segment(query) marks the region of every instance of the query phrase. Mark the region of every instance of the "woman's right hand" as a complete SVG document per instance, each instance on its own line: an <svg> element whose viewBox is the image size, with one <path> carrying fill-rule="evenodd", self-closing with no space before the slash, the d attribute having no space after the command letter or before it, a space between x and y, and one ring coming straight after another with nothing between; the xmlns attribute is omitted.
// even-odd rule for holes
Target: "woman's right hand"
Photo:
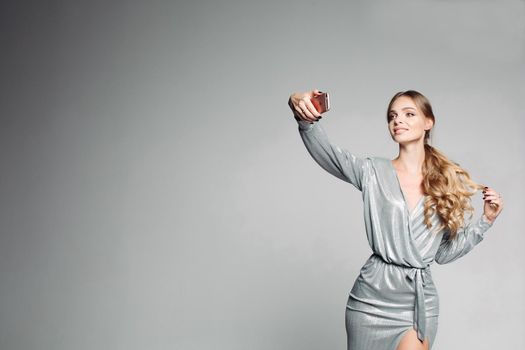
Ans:
<svg viewBox="0 0 525 350"><path fill-rule="evenodd" d="M309 122L317 121L321 118L321 114L315 108L310 99L321 94L321 91L316 89L309 92L300 92L292 93L288 101L288 104L292 111L296 120L301 120Z"/></svg>

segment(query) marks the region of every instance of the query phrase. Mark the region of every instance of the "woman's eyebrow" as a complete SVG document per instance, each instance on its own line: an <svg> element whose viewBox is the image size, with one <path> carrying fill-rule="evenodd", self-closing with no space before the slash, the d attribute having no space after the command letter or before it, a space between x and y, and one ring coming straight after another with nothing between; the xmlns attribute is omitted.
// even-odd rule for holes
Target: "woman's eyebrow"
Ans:
<svg viewBox="0 0 525 350"><path fill-rule="evenodd" d="M403 110L407 109L411 109L415 110L415 108L411 107L405 107L401 109ZM396 111L392 109L388 112L394 112Z"/></svg>

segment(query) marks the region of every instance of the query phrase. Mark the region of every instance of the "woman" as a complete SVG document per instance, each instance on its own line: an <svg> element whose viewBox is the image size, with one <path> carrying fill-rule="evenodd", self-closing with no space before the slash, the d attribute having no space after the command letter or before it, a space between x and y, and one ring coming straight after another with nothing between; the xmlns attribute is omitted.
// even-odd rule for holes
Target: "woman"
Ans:
<svg viewBox="0 0 525 350"><path fill-rule="evenodd" d="M345 317L348 350L409 350L430 349L437 333L439 309L439 298L431 275L430 266L433 261L442 264L452 262L472 250L481 240L503 208L501 196L491 188L476 183L470 178L469 173L428 143L435 120L429 100L417 91L409 90L395 94L389 104L387 111L388 129L393 140L399 144L399 155L393 160L381 157L360 157L331 143L319 122L321 115L309 100L322 92L315 90L309 92L291 94L289 104L297 121L300 134L307 149L316 162L329 173L351 184L362 192L366 233L373 252L361 269L348 298ZM465 213L472 215L474 209L470 204L470 198L479 189L483 190L484 212L478 219L465 225Z"/></svg>

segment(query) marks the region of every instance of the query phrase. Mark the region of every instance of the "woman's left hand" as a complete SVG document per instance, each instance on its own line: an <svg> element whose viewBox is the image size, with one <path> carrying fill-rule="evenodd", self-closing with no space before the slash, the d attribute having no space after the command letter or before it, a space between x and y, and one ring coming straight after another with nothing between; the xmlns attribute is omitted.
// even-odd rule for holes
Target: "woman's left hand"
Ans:
<svg viewBox="0 0 525 350"><path fill-rule="evenodd" d="M487 219L493 222L502 210L503 208L503 202L500 194L495 191L489 187L484 187L486 188L482 191L484 195L483 200L484 198L484 213Z"/></svg>

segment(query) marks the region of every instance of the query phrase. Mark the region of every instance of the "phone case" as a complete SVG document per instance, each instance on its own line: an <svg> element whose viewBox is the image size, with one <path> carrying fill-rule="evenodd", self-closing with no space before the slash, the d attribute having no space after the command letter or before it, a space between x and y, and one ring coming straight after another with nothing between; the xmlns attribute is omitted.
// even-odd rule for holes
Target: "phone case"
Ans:
<svg viewBox="0 0 525 350"><path fill-rule="evenodd" d="M329 96L327 92L326 92L314 97L310 99L312 103L316 109L319 113L324 113L330 110L330 103Z"/></svg>

